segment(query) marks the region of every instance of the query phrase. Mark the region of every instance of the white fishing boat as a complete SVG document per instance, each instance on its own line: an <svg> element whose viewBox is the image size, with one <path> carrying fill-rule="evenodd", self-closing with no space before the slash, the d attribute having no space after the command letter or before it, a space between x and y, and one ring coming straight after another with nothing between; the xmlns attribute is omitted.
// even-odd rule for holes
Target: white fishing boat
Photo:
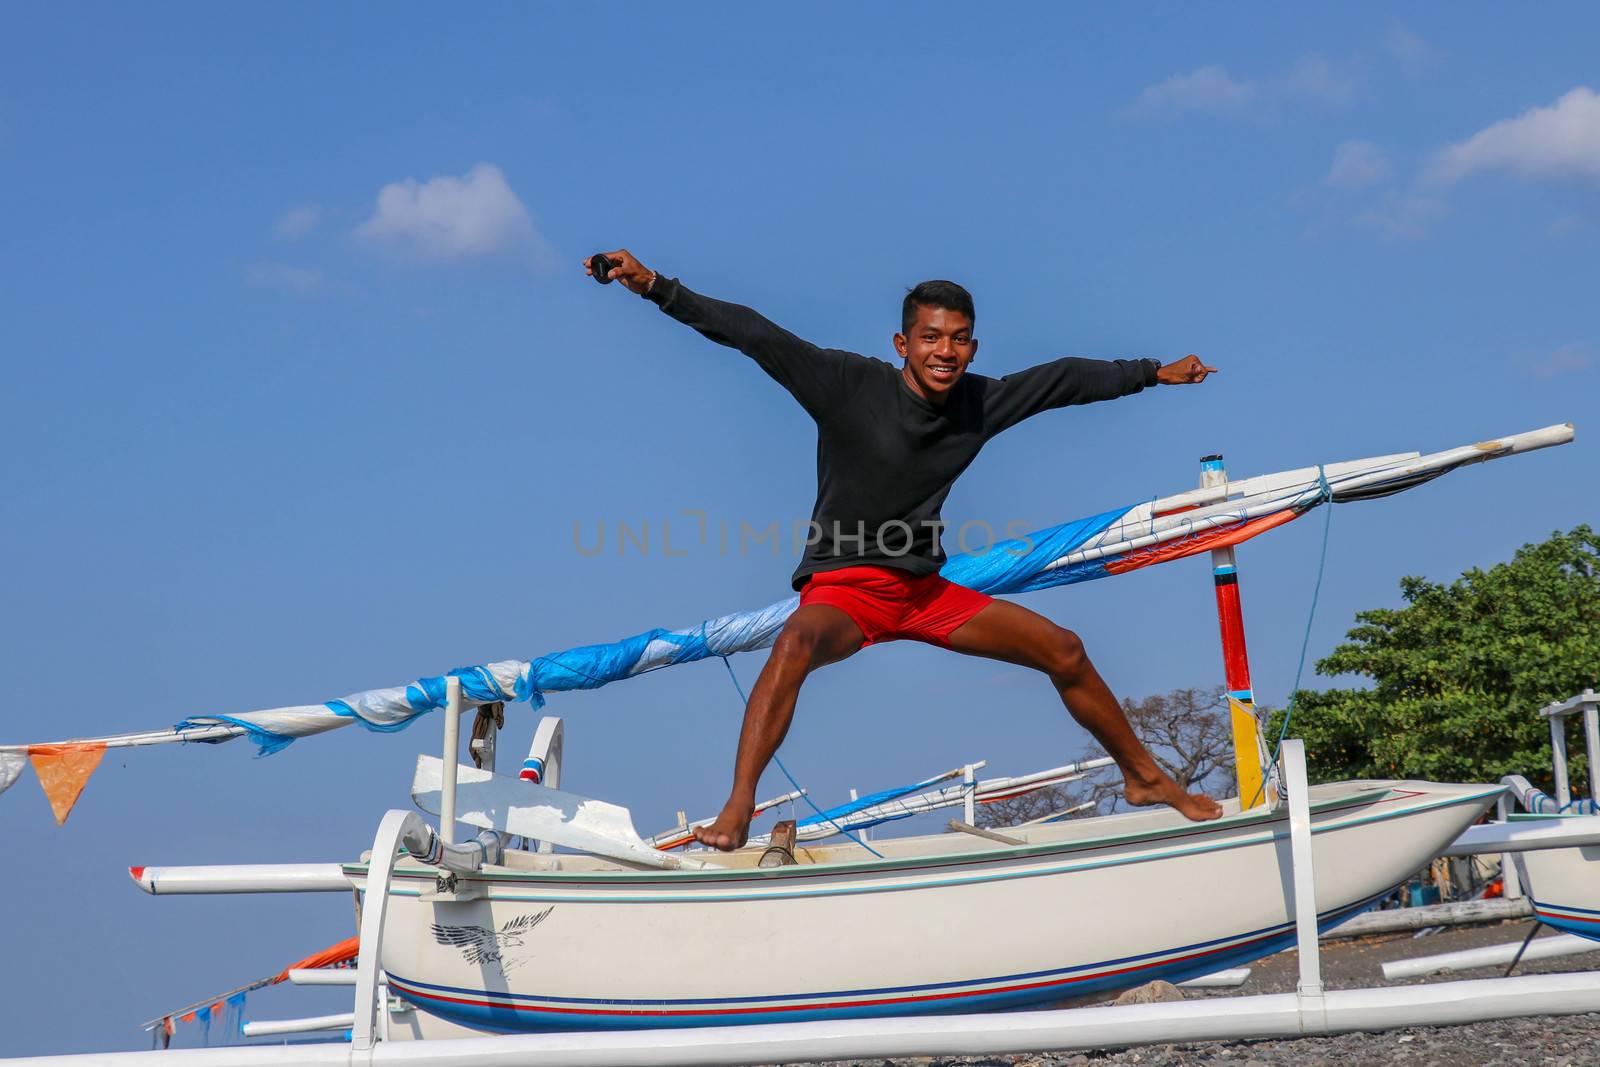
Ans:
<svg viewBox="0 0 1600 1067"><path fill-rule="evenodd" d="M873 841L881 859L852 843L797 848L797 864L762 870L757 848L715 857L705 869L660 870L592 856L507 852L501 864L453 877L433 866L405 862L395 870L381 960L391 991L428 1013L487 1030L612 1029L828 1019L1031 1005L1134 986L1156 978L1180 981L1260 958L1286 946L1294 938L1294 915L1283 887L1291 866L1288 813L1232 804L1223 820L1195 825L1168 809L1008 829L1015 846L958 833ZM1499 786L1370 781L1314 787L1311 801L1318 921L1329 926L1367 907L1452 841L1502 794ZM365 888L366 863L343 868L355 886Z"/></svg>
<svg viewBox="0 0 1600 1067"><path fill-rule="evenodd" d="M187 719L168 729L53 744L0 746L0 790L32 762L63 821L95 762L109 748L250 736L268 750L348 724L389 731L435 709L444 713L445 758L422 766L412 795L440 818L435 831L414 812L390 811L362 863L191 869L135 868L135 880L152 892L361 891L363 896L352 1054L379 1060L374 1044L390 1028L378 1005L383 987L436 1018L480 1031L688 1028L737 1023L795 1024L1048 1003L1163 978L1179 981L1252 960L1295 941L1314 953L1316 932L1362 910L1460 837L1506 787L1365 780L1306 787L1302 763L1280 780L1261 737L1248 680L1233 546L1323 505L1384 497L1471 464L1571 441L1570 423L1425 455L1406 453L1228 481L1216 456L1204 462L1200 488L1040 531L1025 540L1029 550L951 559L945 576L991 593L1025 591L1102 577L1200 553L1212 553L1241 796L1217 822L1190 823L1168 809L1008 828L1006 842L960 832L828 845L800 842L792 865L759 867L759 848L725 854L663 852L639 837L626 810L558 790L559 735L541 729L519 779L460 766L459 715L473 707L609 683L670 665L770 646L795 602L526 660L487 664L316 704ZM1334 996L1307 978L1296 1006L1263 1006L1256 1027L1327 1025ZM1403 1018L1352 1002L1351 1025ZM1435 1018L1434 1001L1420 998L1406 1019ZM711 1062L699 1039L677 1062ZM479 828L471 843L454 843L458 822ZM468 1062L454 1048L429 1062ZM514 837L543 843L536 849L508 848ZM1005 1035L969 1047L1009 1048ZM867 1039L833 1049L889 1047Z"/></svg>
<svg viewBox="0 0 1600 1067"><path fill-rule="evenodd" d="M1570 699L1540 709L1551 728L1554 796L1543 793L1519 775L1503 779L1523 812L1509 814L1507 821L1514 825L1553 819L1567 821L1573 829L1584 826L1600 827L1600 815L1596 811L1600 773L1594 762L1600 755L1600 696L1590 689ZM1600 844L1581 847L1541 850L1517 854L1513 861L1523 889L1533 903L1535 917L1542 923L1568 933L1600 941ZM1589 760L1589 797L1575 801L1571 793L1565 736L1567 720L1581 718Z"/></svg>

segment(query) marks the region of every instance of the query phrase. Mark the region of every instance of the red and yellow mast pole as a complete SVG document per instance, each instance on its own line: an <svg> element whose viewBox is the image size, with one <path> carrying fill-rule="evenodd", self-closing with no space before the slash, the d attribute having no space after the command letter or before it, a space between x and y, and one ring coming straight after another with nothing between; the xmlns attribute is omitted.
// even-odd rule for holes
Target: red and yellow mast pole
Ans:
<svg viewBox="0 0 1600 1067"><path fill-rule="evenodd" d="M1211 551L1213 576L1224 663L1230 721L1235 758L1238 789L1242 811L1257 806L1270 799L1265 782L1265 767L1268 760L1255 707L1242 614L1238 572L1234 549L1230 546ZM1227 479L1221 454L1202 457L1200 484L1202 488L1224 485Z"/></svg>

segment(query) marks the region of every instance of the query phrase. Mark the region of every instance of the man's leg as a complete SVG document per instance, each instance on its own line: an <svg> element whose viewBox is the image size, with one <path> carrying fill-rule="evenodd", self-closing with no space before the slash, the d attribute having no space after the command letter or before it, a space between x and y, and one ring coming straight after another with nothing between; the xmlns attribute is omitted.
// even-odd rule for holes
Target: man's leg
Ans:
<svg viewBox="0 0 1600 1067"><path fill-rule="evenodd" d="M724 851L740 848L747 840L758 781L788 732L801 684L812 670L851 656L865 641L860 629L845 612L828 604L814 604L800 607L788 620L750 694L737 750L732 791L727 803L713 822L692 831L699 842Z"/></svg>
<svg viewBox="0 0 1600 1067"><path fill-rule="evenodd" d="M1071 715L1093 735L1116 762L1125 779L1125 799L1132 805L1168 804L1193 821L1219 818L1222 809L1211 797L1187 793L1159 767L1133 731L1112 694L1088 658L1078 637L1038 614L1009 601L995 600L948 636L949 647L957 651L1031 667L1048 674Z"/></svg>

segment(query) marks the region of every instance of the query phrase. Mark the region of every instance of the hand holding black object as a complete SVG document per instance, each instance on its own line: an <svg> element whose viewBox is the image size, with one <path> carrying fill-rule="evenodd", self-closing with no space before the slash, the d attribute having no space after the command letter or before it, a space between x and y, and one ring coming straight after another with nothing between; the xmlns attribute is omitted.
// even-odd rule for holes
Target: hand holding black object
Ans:
<svg viewBox="0 0 1600 1067"><path fill-rule="evenodd" d="M1208 374L1218 373L1217 368L1205 365L1197 356L1192 354L1181 359L1160 367L1157 373L1157 379L1159 384L1197 384L1204 381Z"/></svg>
<svg viewBox="0 0 1600 1067"><path fill-rule="evenodd" d="M626 288L637 294L643 294L655 280L655 272L644 266L626 249L590 255L584 262L586 272L602 284L615 280L622 282Z"/></svg>

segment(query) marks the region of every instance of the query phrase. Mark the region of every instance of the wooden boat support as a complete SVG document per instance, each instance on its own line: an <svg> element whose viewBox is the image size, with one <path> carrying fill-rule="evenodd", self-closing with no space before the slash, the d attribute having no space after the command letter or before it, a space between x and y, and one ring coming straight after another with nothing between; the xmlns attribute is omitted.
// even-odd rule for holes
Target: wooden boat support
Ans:
<svg viewBox="0 0 1600 1067"><path fill-rule="evenodd" d="M1369 912L1358 916L1321 935L1323 940L1360 937L1411 930L1428 929L1447 926L1497 922L1530 917L1534 912L1532 903L1525 898L1511 899L1496 898Z"/></svg>

